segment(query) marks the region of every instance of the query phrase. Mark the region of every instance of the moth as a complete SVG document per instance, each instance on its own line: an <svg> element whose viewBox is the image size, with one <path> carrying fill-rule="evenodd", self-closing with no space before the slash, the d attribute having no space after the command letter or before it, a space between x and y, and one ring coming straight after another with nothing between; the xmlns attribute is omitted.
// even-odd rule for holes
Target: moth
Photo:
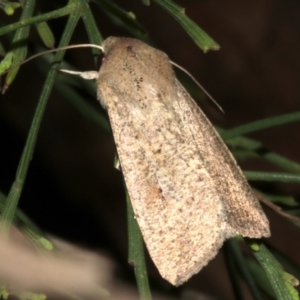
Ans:
<svg viewBox="0 0 300 300"><path fill-rule="evenodd" d="M176 77L169 58L166 54L136 39L127 38L109 37L104 42L102 46L105 57L99 72L92 72L91 78L97 78L97 95L102 106L107 110L121 166L136 218L151 257L163 278L176 286L185 282L194 274L198 272L215 256L225 240L238 235L251 238L270 237L269 223L242 172L225 144L207 118Z"/></svg>

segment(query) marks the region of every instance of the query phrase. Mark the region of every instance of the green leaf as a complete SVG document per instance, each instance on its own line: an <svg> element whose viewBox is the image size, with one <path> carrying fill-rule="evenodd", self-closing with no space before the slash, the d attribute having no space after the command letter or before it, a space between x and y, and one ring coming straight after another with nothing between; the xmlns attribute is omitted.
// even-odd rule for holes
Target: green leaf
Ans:
<svg viewBox="0 0 300 300"><path fill-rule="evenodd" d="M7 15L13 15L16 9L20 7L21 7L21 3L19 2L13 2L4 0L0 2L0 8L2 8Z"/></svg>
<svg viewBox="0 0 300 300"><path fill-rule="evenodd" d="M253 253L257 259L259 263L264 270L266 274L274 292L277 298L281 300L293 300L300 299L296 296L297 292L291 284L290 281L290 277L284 272L283 268L280 264L268 250L263 244L258 244L253 241L248 241L248 243L253 250L253 244L257 245L259 249L258 251L253 251Z"/></svg>
<svg viewBox="0 0 300 300"><path fill-rule="evenodd" d="M238 136L257 131L282 125L300 121L300 112L293 112L295 113L291 113L274 117L256 121L236 127L223 133L222 136L225 140L233 138L237 136Z"/></svg>
<svg viewBox="0 0 300 300"><path fill-rule="evenodd" d="M16 32L13 39L10 52L12 55L12 62L15 66L19 64L23 61L27 54L27 45L26 45L29 33L29 26L24 26L26 27L19 28ZM35 0L29 0L25 2L20 19L21 22L26 19L32 16L35 6ZM18 72L19 68L18 66L11 69L7 74L5 80L5 84L2 90L3 94L6 91L15 78Z"/></svg>
<svg viewBox="0 0 300 300"><path fill-rule="evenodd" d="M35 24L35 25L39 35L42 40L44 44L47 48L54 48L55 44L55 39L51 29L50 28L47 22L42 22Z"/></svg>
<svg viewBox="0 0 300 300"><path fill-rule="evenodd" d="M128 226L128 240L129 250L128 259L129 263L133 266L135 274L137 285L139 291L140 299L145 300L150 300L152 299L148 280L145 261L144 252L143 239L136 219L134 216L133 207L132 209L131 201L127 192L126 193L127 210Z"/></svg>
<svg viewBox="0 0 300 300"><path fill-rule="evenodd" d="M53 86L56 72L55 70L51 70L49 73L45 82L44 87L37 106L23 152L19 164L15 180L12 185L4 206L1 220L0 221L0 231L4 234L8 235L8 232L13 220L26 177L29 166L33 153L39 129L50 93ZM67 45L70 40L76 25L80 17L80 13L75 10L73 15L70 16L61 40L60 47ZM60 61L64 55L64 51L60 51L55 54L55 62Z"/></svg>
<svg viewBox="0 0 300 300"><path fill-rule="evenodd" d="M111 1L109 0L95 0L95 1L113 22L118 25L126 29L135 36L137 37L141 37L146 36L147 32L143 26L136 20L135 15L131 12L127 12Z"/></svg>
<svg viewBox="0 0 300 300"><path fill-rule="evenodd" d="M285 255L276 249L275 249L269 245L268 247L269 249L277 260L283 265L285 270L297 277L299 280L300 276L300 266L295 263L295 261L293 261L290 259Z"/></svg>
<svg viewBox="0 0 300 300"><path fill-rule="evenodd" d="M260 289L270 297L273 299L275 298L275 294L269 281L267 276L263 269L257 262L252 259L247 259L245 260L247 268L249 269L256 283Z"/></svg>
<svg viewBox="0 0 300 300"><path fill-rule="evenodd" d="M249 150L253 151L253 157L259 157L272 163L277 166L281 167L287 171L300 174L300 164L285 157L279 154L264 148L262 143L246 137L240 136L226 140L226 142L231 148L235 148L240 147ZM227 131L223 129L217 128L218 132L220 133L223 138Z"/></svg>
<svg viewBox="0 0 300 300"><path fill-rule="evenodd" d="M219 50L220 46L203 30L194 22L189 18L185 14L185 10L170 0L155 0L155 2L161 6L172 15L172 16L185 30L192 38L195 43L205 52L212 50Z"/></svg>
<svg viewBox="0 0 300 300"><path fill-rule="evenodd" d="M72 2L70 4L61 9L56 10L48 13L25 19L27 20L20 21L0 28L0 36L10 32L12 32L20 28L24 27L28 25L35 24L39 22L48 21L48 20L68 15L73 11L77 9L78 9L77 5Z"/></svg>
<svg viewBox="0 0 300 300"><path fill-rule="evenodd" d="M107 119L107 117L102 114L100 114L98 110L87 102L83 95L76 92L75 88L83 88L91 95L96 99L96 84L94 81L84 80L77 76L59 73L57 76L60 77L55 82L54 86L59 93L74 107L79 114L99 125L102 130L107 133L111 133L110 125ZM50 63L53 61L53 54L47 54L40 58L47 63L37 63L37 67L39 68L42 73L46 75L51 67ZM71 65L64 61L60 64L60 68L63 69L78 71Z"/></svg>
<svg viewBox="0 0 300 300"><path fill-rule="evenodd" d="M260 181L279 182L280 182L300 183L300 175L296 175L288 173L265 172L255 171L244 171L244 174L249 181Z"/></svg>
<svg viewBox="0 0 300 300"><path fill-rule="evenodd" d="M47 250L51 250L53 249L53 245L51 241L47 239L43 233L26 214L22 213L24 212L18 208L17 208L14 215L13 222L29 239L30 241L38 247L43 248ZM0 211L2 215L2 213L4 206L5 201L6 203L6 197L0 190Z"/></svg>
<svg viewBox="0 0 300 300"><path fill-rule="evenodd" d="M81 4L82 14L82 18L84 22L87 33L89 38L89 42L93 44L101 45L103 41L103 38L99 31L96 23L87 1L85 0L79 0ZM95 58L95 65L97 65L98 58L100 53L99 49L92 48L92 52Z"/></svg>
<svg viewBox="0 0 300 300"><path fill-rule="evenodd" d="M13 59L13 52L8 52L5 56L3 60L1 61L0 66L0 74L4 73L7 70L11 67Z"/></svg>
<svg viewBox="0 0 300 300"><path fill-rule="evenodd" d="M256 283L245 262L245 258L243 256L239 246L236 238L233 238L226 241L226 252L227 256L230 256L233 261L232 263L233 263L239 272L243 277L252 295L255 300L261 300L263 299L260 293ZM244 299L240 297L242 293L243 294L241 290L239 290L236 294L237 298L235 299ZM237 283L236 283L234 288L236 288Z"/></svg>

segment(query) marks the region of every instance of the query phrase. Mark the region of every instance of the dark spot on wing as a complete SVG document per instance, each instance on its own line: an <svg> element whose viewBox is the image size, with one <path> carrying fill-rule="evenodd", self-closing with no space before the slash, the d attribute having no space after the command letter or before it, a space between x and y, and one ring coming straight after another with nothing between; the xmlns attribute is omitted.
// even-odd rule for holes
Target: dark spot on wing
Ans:
<svg viewBox="0 0 300 300"><path fill-rule="evenodd" d="M132 52L133 50L133 46L129 45L127 47L127 51Z"/></svg>

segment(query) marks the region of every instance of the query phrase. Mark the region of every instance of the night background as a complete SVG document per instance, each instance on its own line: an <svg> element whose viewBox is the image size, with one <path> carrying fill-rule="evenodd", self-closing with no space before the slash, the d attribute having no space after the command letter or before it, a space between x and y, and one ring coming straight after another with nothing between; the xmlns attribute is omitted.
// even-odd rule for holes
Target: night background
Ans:
<svg viewBox="0 0 300 300"><path fill-rule="evenodd" d="M141 0L115 1L123 10L134 13L138 22L144 27L147 33L144 37L153 46L167 53L171 60L179 64L191 73L219 103L226 114L221 113L212 102L203 100L201 91L192 86L192 93L214 126L227 129L258 120L298 111L300 106L300 2L295 0L285 1L204 1L176 1L178 5L185 7L185 13L221 45L220 51L210 51L204 54L176 21L154 2L149 6L143 5ZM28 173L19 206L43 231L100 253L114 261L114 276L135 288L134 274L127 262L127 231L125 194L122 173L114 169L115 148L113 138L109 131L78 111L60 90L60 82L70 75L59 73L56 79L58 83L52 92L42 122L34 155ZM0 190L7 195L12 185L45 77L51 67L40 57L22 66L17 77L5 94L0 96ZM222 249L217 256L201 271L178 289L173 288L161 278L151 260L147 259L150 284L153 290L171 294L175 297L186 289L193 289L212 297L206 299L233 299L233 292L226 266ZM262 151L273 151L295 162L300 162L300 122L254 132L246 136L262 143ZM283 253L296 264L300 264L300 241L298 227L263 205L264 210L270 221L272 237L264 242ZM124 36L141 38L117 24L97 5L91 2L92 11L100 32L104 38L111 36ZM251 185L268 194L292 196L299 200L299 184L257 181ZM96 70L90 49L78 49L66 52L65 59L79 70ZM76 79L76 84L71 85L75 93L79 95L105 119L107 115L96 99L96 87L93 95L87 91L83 79ZM265 160L252 158L238 162L244 170L289 172ZM68 16L48 21L55 36L57 46ZM44 13L63 7L66 3L62 1L37 1L38 11ZM88 38L82 21L80 21L69 44L88 43ZM30 54L41 51L42 43L33 25L30 30L29 47ZM21 10L17 9L12 17L0 11L1 27L18 21ZM8 50L13 36L13 32L0 36L0 40ZM245 299L252 299L244 282ZM251 255L244 245L246 255ZM187 87L194 85L188 82Z"/></svg>

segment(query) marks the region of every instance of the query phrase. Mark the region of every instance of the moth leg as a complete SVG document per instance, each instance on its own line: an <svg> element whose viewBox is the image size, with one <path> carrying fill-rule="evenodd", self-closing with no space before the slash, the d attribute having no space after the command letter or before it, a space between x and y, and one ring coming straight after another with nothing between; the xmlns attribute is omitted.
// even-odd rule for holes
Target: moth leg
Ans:
<svg viewBox="0 0 300 300"><path fill-rule="evenodd" d="M97 80L98 78L98 72L96 71L86 71L82 72L78 71L74 71L63 69L57 69L58 71L70 74L79 76L87 80Z"/></svg>

